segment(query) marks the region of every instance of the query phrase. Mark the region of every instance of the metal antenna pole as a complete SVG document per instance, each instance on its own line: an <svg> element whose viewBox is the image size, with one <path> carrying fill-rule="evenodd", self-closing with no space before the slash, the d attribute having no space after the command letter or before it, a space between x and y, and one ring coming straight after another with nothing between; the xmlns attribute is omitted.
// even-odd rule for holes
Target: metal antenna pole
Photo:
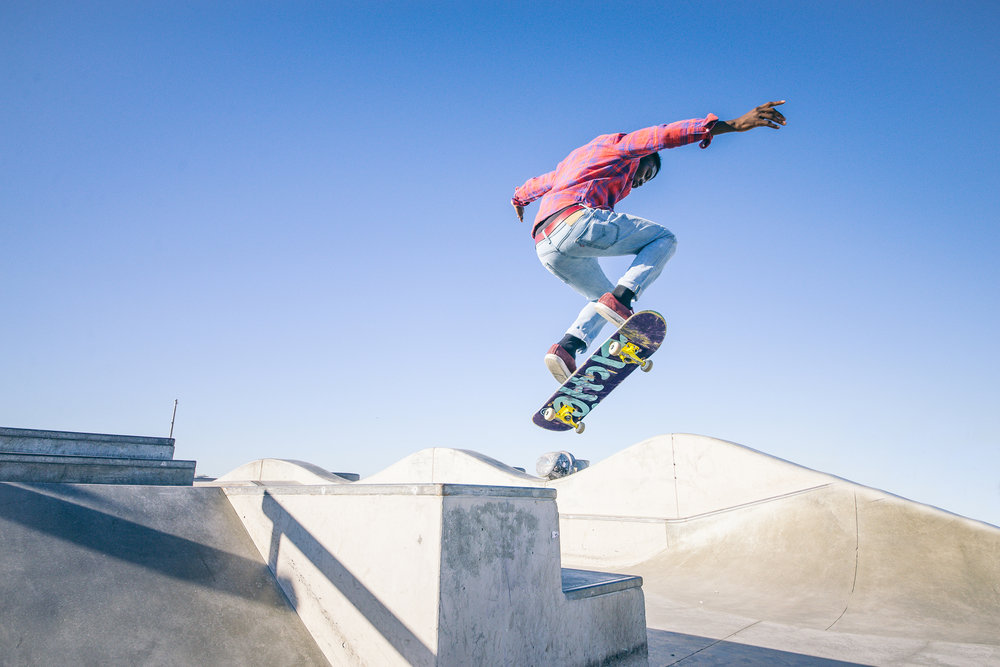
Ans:
<svg viewBox="0 0 1000 667"><path fill-rule="evenodd" d="M168 437L172 438L173 436L174 425L176 414L177 409L178 401L179 400L175 399L173 408L173 412L171 420L170 429L170 433Z"/></svg>

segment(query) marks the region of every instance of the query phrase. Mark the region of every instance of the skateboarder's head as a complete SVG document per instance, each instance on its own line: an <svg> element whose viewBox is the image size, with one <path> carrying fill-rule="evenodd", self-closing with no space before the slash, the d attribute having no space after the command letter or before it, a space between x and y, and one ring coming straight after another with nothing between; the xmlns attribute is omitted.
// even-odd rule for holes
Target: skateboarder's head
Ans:
<svg viewBox="0 0 1000 667"><path fill-rule="evenodd" d="M659 153L652 153L641 158L638 166L632 180L632 188L639 187L656 176L660 169L661 162Z"/></svg>

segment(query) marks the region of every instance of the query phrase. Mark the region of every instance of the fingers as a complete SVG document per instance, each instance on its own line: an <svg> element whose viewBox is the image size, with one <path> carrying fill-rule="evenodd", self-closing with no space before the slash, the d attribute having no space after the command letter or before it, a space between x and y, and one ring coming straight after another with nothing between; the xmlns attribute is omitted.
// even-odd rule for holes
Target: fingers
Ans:
<svg viewBox="0 0 1000 667"><path fill-rule="evenodd" d="M774 123L783 125L787 122L783 114L773 107L785 103L785 100L765 103L756 109L757 113L762 125L766 125L777 129L778 125Z"/></svg>
<svg viewBox="0 0 1000 667"><path fill-rule="evenodd" d="M784 122L785 118L781 112L773 107L774 106L785 104L785 100L775 102L769 103L769 109L774 115L777 120Z"/></svg>

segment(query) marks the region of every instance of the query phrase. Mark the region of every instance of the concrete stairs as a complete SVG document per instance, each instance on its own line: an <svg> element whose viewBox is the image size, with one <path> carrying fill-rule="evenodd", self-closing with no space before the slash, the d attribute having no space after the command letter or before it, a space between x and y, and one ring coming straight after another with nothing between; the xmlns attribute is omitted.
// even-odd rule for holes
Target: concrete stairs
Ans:
<svg viewBox="0 0 1000 667"><path fill-rule="evenodd" d="M173 460L175 439L148 437L22 429L0 427L0 481L36 483L63 483L192 486L196 465L195 461Z"/></svg>

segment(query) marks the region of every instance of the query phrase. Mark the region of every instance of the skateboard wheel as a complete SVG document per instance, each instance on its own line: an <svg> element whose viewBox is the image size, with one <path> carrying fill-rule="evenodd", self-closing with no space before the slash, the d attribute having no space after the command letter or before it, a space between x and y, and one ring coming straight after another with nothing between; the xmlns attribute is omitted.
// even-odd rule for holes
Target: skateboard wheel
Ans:
<svg viewBox="0 0 1000 667"><path fill-rule="evenodd" d="M646 359L641 366L641 370L644 372L648 372L652 369L653 365L653 361L650 359Z"/></svg>
<svg viewBox="0 0 1000 667"><path fill-rule="evenodd" d="M621 343L617 341L612 341L609 346L609 353L612 355L619 355L621 351L622 347Z"/></svg>
<svg viewBox="0 0 1000 667"><path fill-rule="evenodd" d="M582 422L578 422L576 427L575 428L576 433L581 434L584 432L585 428L585 424L581 421Z"/></svg>
<svg viewBox="0 0 1000 667"><path fill-rule="evenodd" d="M549 421L553 420L555 417L555 410L550 407L546 407L542 412L543 418Z"/></svg>

